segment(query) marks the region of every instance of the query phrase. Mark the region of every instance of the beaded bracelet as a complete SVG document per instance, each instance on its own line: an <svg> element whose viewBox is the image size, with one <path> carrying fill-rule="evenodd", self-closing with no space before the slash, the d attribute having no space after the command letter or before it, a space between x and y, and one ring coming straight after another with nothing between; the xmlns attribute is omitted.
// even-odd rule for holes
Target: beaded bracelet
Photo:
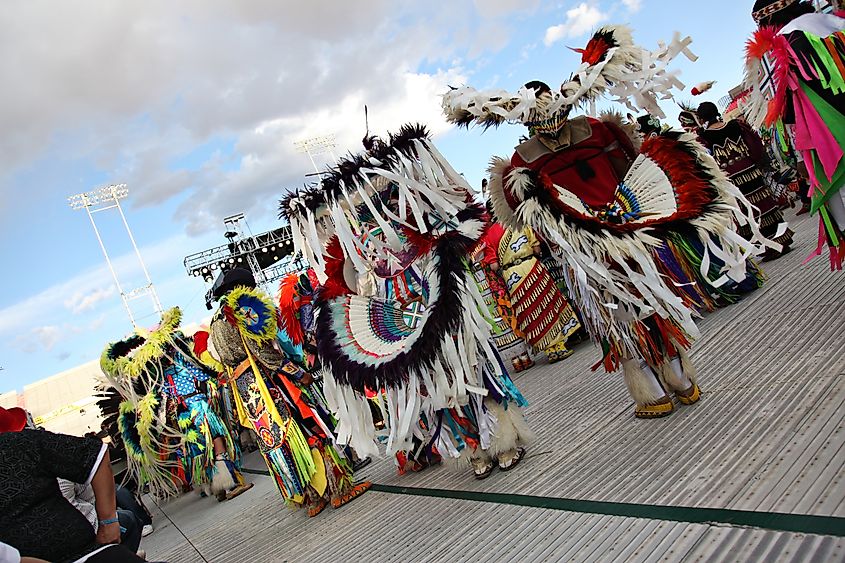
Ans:
<svg viewBox="0 0 845 563"><path fill-rule="evenodd" d="M99 524L102 525L107 525L120 522L118 521L120 520L116 517L107 519L101 520L99 520Z"/></svg>

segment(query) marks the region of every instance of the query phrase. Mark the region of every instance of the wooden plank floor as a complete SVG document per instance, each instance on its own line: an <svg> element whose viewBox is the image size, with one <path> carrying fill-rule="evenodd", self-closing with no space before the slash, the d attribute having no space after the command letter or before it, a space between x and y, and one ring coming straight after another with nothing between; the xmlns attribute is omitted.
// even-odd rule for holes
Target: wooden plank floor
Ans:
<svg viewBox="0 0 845 563"><path fill-rule="evenodd" d="M654 505L657 518L660 505L722 508L845 517L845 377L845 273L829 273L826 256L800 266L815 241L817 219L787 214L796 232L795 251L766 266L768 284L739 303L700 320L703 335L692 350L704 396L698 404L681 408L668 418L646 421L633 418L633 407L619 375L589 372L599 353L591 344L582 344L571 358L555 365L540 365L515 377L530 402L526 418L539 436L520 468L510 473L496 472L486 481L475 481L467 471L442 466L418 474L397 476L391 459L377 460L361 474L379 484L454 490L506 493ZM371 492L340 510L327 510L316 519L285 508L268 477L255 475L255 489L225 504L189 495L154 509L156 532L142 542L150 560L175 562L393 561L845 561L845 537L783 532L761 529L579 513L506 504ZM263 470L261 459L250 455L245 466Z"/></svg>

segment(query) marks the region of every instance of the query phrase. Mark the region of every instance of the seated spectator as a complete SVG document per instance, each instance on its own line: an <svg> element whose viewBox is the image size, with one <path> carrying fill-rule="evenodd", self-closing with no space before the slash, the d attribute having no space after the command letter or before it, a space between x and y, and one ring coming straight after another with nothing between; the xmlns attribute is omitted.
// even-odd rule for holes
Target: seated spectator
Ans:
<svg viewBox="0 0 845 563"><path fill-rule="evenodd" d="M60 489L64 497L78 510L84 515L96 532L99 525L95 505L95 496L91 485L84 485L76 484L64 479L58 479ZM120 543L133 552L137 552L142 536L142 525L134 513L130 510L120 508L120 498L118 493L116 497L118 507L117 512L120 528Z"/></svg>
<svg viewBox="0 0 845 563"><path fill-rule="evenodd" d="M53 563L74 562L82 559L88 563L139 562L143 560L124 546L116 545L120 540L120 527L117 516L114 481L106 445L96 439L76 437L23 428L26 424L26 412L18 408L0 408L0 484L0 541L13 547L17 557L42 559ZM96 533L86 518L63 497L59 488L58 477L92 487L98 524Z"/></svg>

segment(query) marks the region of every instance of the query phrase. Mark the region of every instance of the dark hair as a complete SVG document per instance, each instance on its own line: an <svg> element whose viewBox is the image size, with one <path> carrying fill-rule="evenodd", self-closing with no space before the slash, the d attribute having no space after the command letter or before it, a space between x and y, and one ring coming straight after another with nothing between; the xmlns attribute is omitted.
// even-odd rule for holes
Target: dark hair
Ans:
<svg viewBox="0 0 845 563"><path fill-rule="evenodd" d="M697 107L696 113L702 124L711 124L720 120L721 118L720 112L715 104L711 102L703 102Z"/></svg>
<svg viewBox="0 0 845 563"><path fill-rule="evenodd" d="M759 27L770 26L780 28L786 25L796 18L809 13L814 13L815 9L811 3L801 0L778 11L769 16L762 19L758 23ZM773 0L756 0L752 9L752 13L764 8L773 3Z"/></svg>
<svg viewBox="0 0 845 563"><path fill-rule="evenodd" d="M536 80L528 82L523 86L526 88L535 90L535 95L538 96L544 93L550 93L551 89L546 83Z"/></svg>
<svg viewBox="0 0 845 563"><path fill-rule="evenodd" d="M492 203L492 200L488 198L485 202L485 207L487 212L490 216L491 222L495 222L496 220L494 210Z"/></svg>

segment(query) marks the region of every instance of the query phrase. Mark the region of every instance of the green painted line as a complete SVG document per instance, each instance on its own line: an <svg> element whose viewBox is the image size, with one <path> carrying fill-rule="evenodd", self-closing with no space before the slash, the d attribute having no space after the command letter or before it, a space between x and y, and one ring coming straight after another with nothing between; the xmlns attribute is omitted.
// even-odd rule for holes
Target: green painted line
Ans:
<svg viewBox="0 0 845 563"><path fill-rule="evenodd" d="M514 494L420 488L373 484L371 490L388 493L497 503L591 514L652 519L686 523L719 524L754 527L778 531L827 535L845 537L845 518L840 517L696 507L674 506L582 500Z"/></svg>
<svg viewBox="0 0 845 563"><path fill-rule="evenodd" d="M845 518L841 517L711 508L611 502L573 499L515 494L394 486L374 483L370 490L384 493L496 503L590 514L651 519L684 523L719 524L743 527L752 527L777 531L845 537ZM244 473L269 476L269 471L241 468Z"/></svg>

